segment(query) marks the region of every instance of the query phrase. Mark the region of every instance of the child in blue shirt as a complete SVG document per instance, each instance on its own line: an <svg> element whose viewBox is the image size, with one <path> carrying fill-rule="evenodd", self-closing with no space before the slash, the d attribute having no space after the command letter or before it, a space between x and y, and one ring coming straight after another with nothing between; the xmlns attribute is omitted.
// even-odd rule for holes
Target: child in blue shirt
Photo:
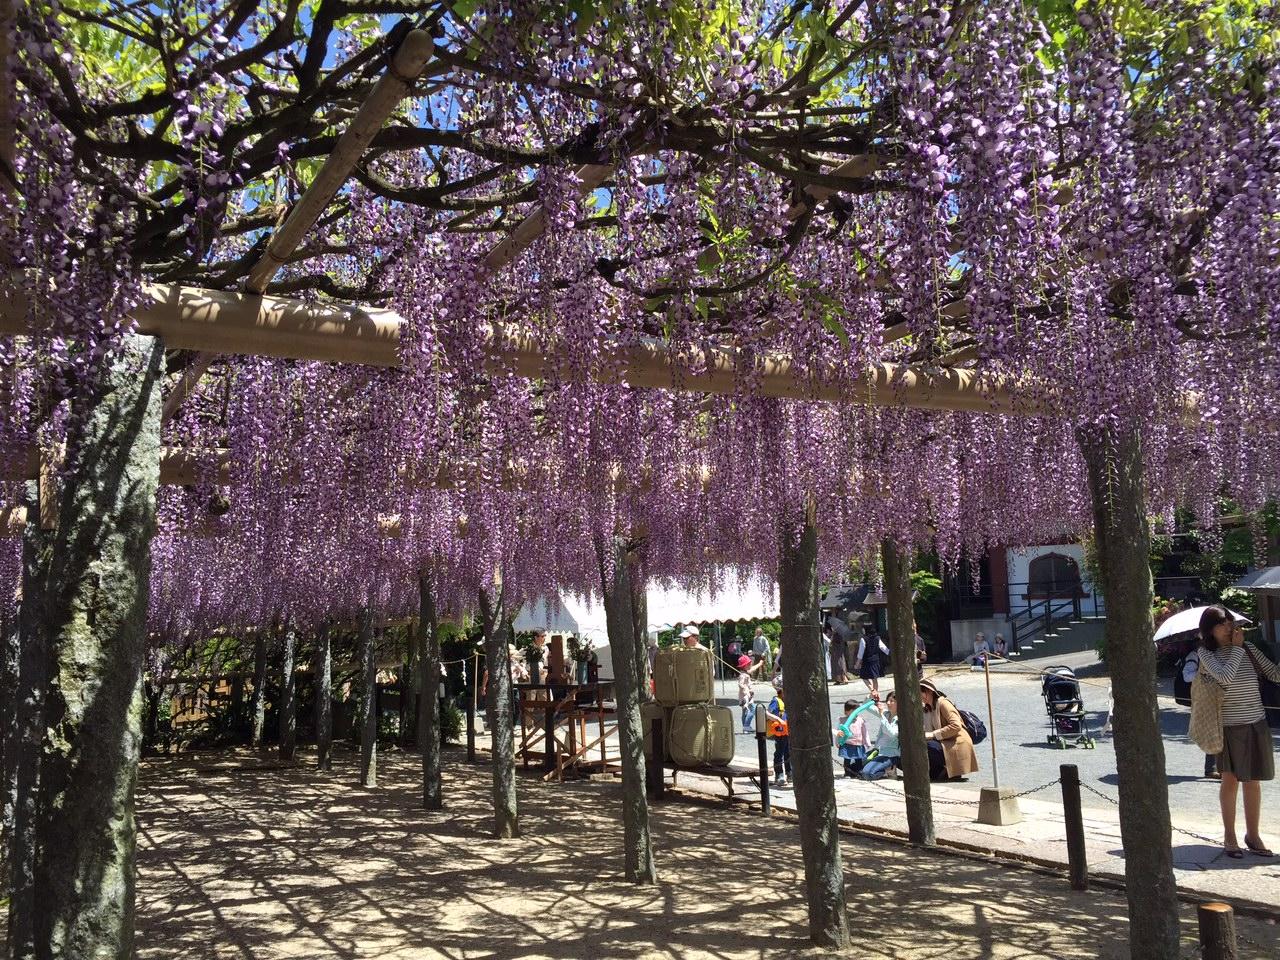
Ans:
<svg viewBox="0 0 1280 960"><path fill-rule="evenodd" d="M775 786L779 787L792 784L792 769L789 740L789 728L787 722L783 689L781 679L774 683L775 695L766 708L767 733L774 741L775 746L774 757Z"/></svg>

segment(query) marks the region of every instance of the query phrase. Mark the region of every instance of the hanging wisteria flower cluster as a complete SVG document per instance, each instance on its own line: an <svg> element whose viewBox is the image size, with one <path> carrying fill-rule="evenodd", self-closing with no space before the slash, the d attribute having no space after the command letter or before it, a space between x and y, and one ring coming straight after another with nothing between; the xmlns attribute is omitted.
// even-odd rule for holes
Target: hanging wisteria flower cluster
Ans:
<svg viewBox="0 0 1280 960"><path fill-rule="evenodd" d="M818 513L824 574L872 559L885 536L958 565L993 543L1034 542L1084 533L1091 517L1076 429L1140 423L1153 513L1184 503L1210 524L1224 494L1253 511L1280 492L1280 369L1270 347L1280 332L1280 135L1276 12L1249 8L1227 32L1207 5L1152 4L1138 27L1094 4L848 2L819 10L773 0L587 3L509 2L425 5L419 23L436 38L432 62L268 292L380 304L403 317L399 370L246 357L219 357L165 429L165 444L201 463L198 483L161 491L151 621L166 641L288 616L307 623L374 605L391 616L414 610L419 574L433 576L442 608L458 614L500 578L510 604L559 590L599 591L601 539L619 535L642 542L646 576L705 590L731 575L773 581L780 542L811 503ZM30 340L4 342L4 504L16 504L31 445L55 447L80 393L74 377L117 342L142 281L237 289L409 25L388 29L399 2L306 23L204 2L122 44L135 71L139 49L181 50L170 72L112 91L75 68L113 28L69 10L24 13L16 58L20 193L6 201L6 240L30 240L12 270ZM903 409L909 375L936 369L1009 400L998 411ZM516 375L493 349L506 337L534 344L543 359L537 376ZM713 395L688 389L728 370ZM635 356L659 357L637 383Z"/></svg>

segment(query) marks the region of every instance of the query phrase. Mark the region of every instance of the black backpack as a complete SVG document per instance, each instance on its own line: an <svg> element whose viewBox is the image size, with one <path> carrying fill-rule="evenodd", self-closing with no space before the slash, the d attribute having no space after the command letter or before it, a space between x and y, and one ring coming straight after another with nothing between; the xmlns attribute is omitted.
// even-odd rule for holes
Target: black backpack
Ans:
<svg viewBox="0 0 1280 960"><path fill-rule="evenodd" d="M975 714L967 710L957 708L961 716L964 726L975 745L983 742L987 736L987 730L982 720Z"/></svg>
<svg viewBox="0 0 1280 960"><path fill-rule="evenodd" d="M1177 661L1173 685L1175 702L1184 706L1191 706L1191 684L1184 679L1183 674L1187 659L1194 653L1197 653L1197 664L1198 662L1198 651L1191 651Z"/></svg>

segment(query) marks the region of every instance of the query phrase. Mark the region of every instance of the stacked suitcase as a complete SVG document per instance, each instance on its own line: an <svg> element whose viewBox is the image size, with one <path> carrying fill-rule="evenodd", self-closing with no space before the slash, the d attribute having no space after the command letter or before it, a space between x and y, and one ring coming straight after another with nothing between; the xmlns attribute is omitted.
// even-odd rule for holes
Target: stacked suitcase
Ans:
<svg viewBox="0 0 1280 960"><path fill-rule="evenodd" d="M652 757L652 719L662 719L664 761L687 767L728 764L734 755L734 719L731 709L714 703L714 680L711 652L703 648L680 647L660 651L655 658L654 671L655 702L642 705L641 714L644 728L646 755Z"/></svg>

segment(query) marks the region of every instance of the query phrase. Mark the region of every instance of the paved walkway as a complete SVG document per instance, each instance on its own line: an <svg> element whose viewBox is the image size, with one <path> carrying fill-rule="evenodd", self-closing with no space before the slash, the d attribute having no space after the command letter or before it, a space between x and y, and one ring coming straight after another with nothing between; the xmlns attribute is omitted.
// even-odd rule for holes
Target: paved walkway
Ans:
<svg viewBox="0 0 1280 960"><path fill-rule="evenodd" d="M996 827L976 822L979 788L965 784L936 784L932 786L935 827L940 843L995 855L1066 868L1067 855L1060 787L1056 785L1018 801L1024 820L1016 825ZM1179 816L1173 819L1175 874L1179 889L1199 897L1220 899L1280 916L1280 858L1266 859L1251 856L1239 861L1224 857L1220 847L1199 834L1216 826L1216 814L1208 823ZM835 785L840 821L852 827L906 837L907 827L901 781L869 783L841 778ZM1087 857L1091 876L1122 879L1125 872L1118 817L1115 807L1084 806ZM685 790L723 796L724 788L718 780L681 773L678 783ZM795 810L795 792L785 789L771 791L771 801L777 808ZM758 803L758 793L735 787L741 798Z"/></svg>
<svg viewBox="0 0 1280 960"><path fill-rule="evenodd" d="M995 678L997 727L1001 730L1001 782L1034 791L1018 800L1024 821L1004 828L977 823L979 790L990 782L988 744L979 745L979 762L985 768L967 782L932 786L933 816L938 838L944 844L1066 868L1066 834L1056 764L1078 763L1082 780L1085 839L1091 876L1124 878L1124 860L1116 800L1114 750L1109 739L1101 740L1097 750L1045 750L1033 735L1044 720L1037 681L1016 675ZM1231 860L1222 853L1216 783L1197 777L1170 777L1175 874L1180 890L1280 914L1280 858ZM848 780L837 770L836 795L841 821L853 827L906 836L906 817L901 781L868 782ZM986 691L981 673L947 674L945 686L982 717L987 717ZM1280 824L1272 816L1280 791L1266 789L1262 831L1274 849L1280 845ZM681 773L680 785L692 791L723 796L723 783ZM1202 763L1203 755L1176 741L1165 745L1173 763ZM831 687L833 716L840 716L838 705L850 695L860 700L868 694L862 686ZM736 763L754 763L756 752L754 737L738 736ZM794 791L772 791L773 802L778 808L795 809ZM736 696L736 686L724 685L717 691L723 702ZM759 794L741 784L735 790L757 804ZM1186 709L1163 703L1172 719ZM1087 687L1087 699L1106 699ZM767 695L767 687L758 687L759 699ZM1027 732L1018 730L1018 724L1027 724Z"/></svg>

